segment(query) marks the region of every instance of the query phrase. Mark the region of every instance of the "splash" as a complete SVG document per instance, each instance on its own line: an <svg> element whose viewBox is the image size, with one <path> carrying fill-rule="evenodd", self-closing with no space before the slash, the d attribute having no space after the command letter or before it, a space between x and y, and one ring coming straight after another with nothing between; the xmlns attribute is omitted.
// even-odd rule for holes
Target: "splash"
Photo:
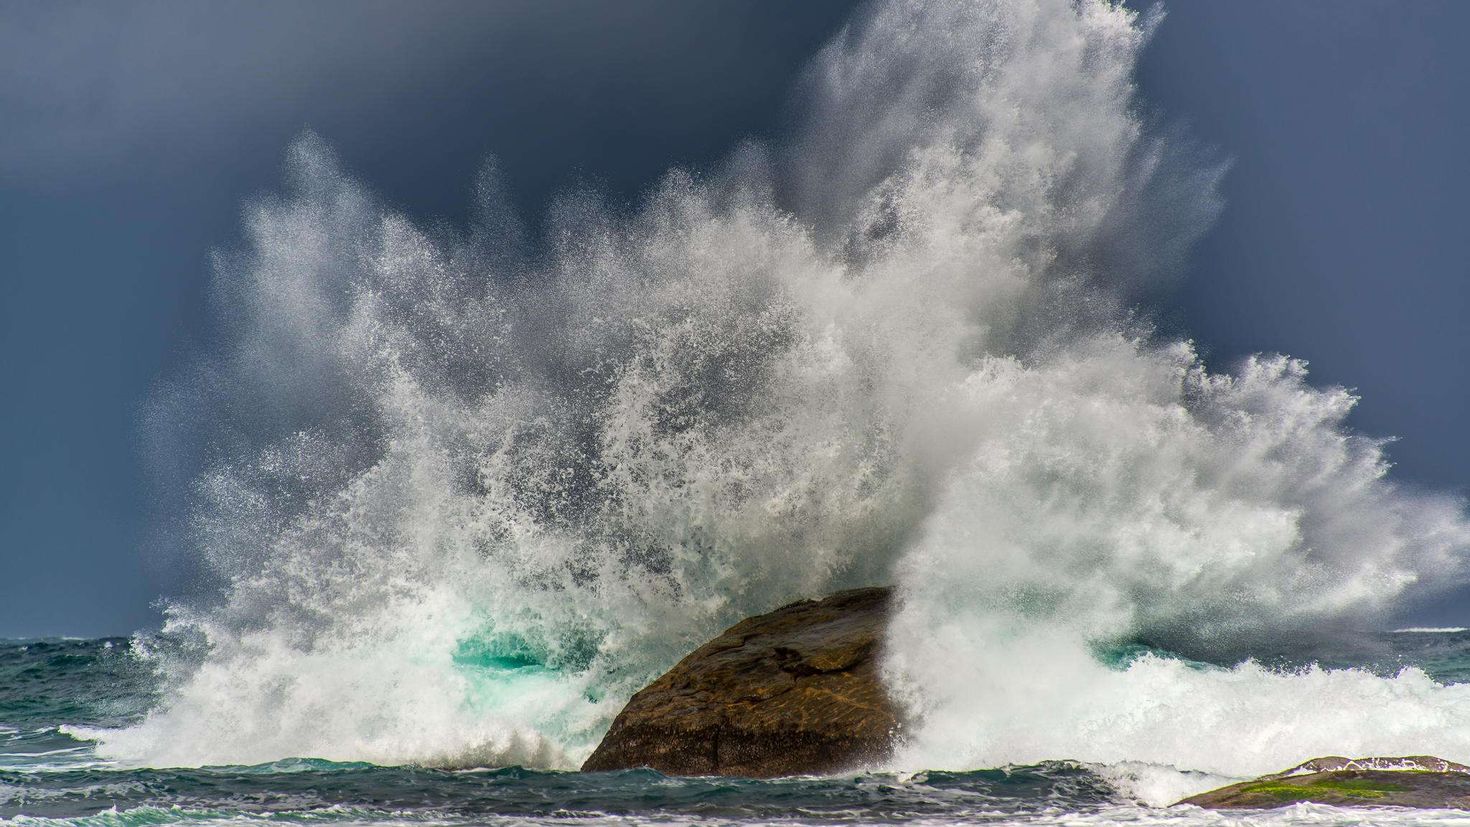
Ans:
<svg viewBox="0 0 1470 827"><path fill-rule="evenodd" d="M164 458L196 456L184 534L207 591L174 603L154 656L171 679L166 702L136 728L94 733L108 756L150 764L254 763L292 756L393 763L575 767L629 695L715 632L746 615L844 587L896 581L903 600L890 636L887 676L915 719L902 762L912 767L986 766L1047 758L1153 762L1234 775L1292 763L1312 752L1434 751L1470 760L1470 713L1462 691L1417 674L1210 668L1156 655L1104 666L1096 645L1140 637L1184 651L1211 651L1384 610L1412 589L1459 582L1470 531L1456 502L1402 491L1387 480L1381 443L1346 430L1351 394L1307 385L1303 362L1260 356L1231 374L1210 373L1187 343L1160 340L1131 308L1167 281L1217 212L1220 165L1201 161L1182 137L1146 131L1133 97L1132 66L1153 22L1113 4L1040 0L950 4L894 1L869 7L816 58L796 94L808 123L778 147L743 146L707 175L673 171L629 214L582 190L560 198L540 239L529 239L488 167L470 229L426 229L385 207L343 173L322 143L308 135L290 149L286 192L251 205L244 249L219 257L216 302L224 344L158 395L152 430Z"/></svg>

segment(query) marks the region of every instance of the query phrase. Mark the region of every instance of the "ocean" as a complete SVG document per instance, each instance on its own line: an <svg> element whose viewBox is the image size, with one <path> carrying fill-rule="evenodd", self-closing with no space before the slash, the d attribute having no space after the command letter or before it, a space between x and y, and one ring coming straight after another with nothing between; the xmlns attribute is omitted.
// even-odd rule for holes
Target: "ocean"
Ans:
<svg viewBox="0 0 1470 827"><path fill-rule="evenodd" d="M668 777L646 770L589 774L510 767L445 768L417 765L384 765L298 756L252 765L150 766L104 757L82 733L136 726L159 701L158 677L125 637L93 640L52 639L0 642L0 823L35 827L216 824L468 825L485 824L963 824L1470 824L1470 813L1336 808L1303 803L1275 811L1222 813L1145 801L1151 795L1179 795L1224 781L1211 775L1131 764L1108 766L1065 760L964 771L895 771L878 768L848 775L770 780ZM1416 665L1443 682L1470 678L1470 631L1435 631L1364 635L1352 655L1372 662L1357 664L1385 672Z"/></svg>

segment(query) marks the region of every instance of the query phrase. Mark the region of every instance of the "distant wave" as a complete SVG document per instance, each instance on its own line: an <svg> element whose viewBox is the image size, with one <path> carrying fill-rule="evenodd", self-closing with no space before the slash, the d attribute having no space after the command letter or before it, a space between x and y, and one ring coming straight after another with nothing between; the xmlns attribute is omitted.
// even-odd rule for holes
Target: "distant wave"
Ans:
<svg viewBox="0 0 1470 827"><path fill-rule="evenodd" d="M1150 653L1116 666L1098 662L1097 644L1141 638L1193 656L1390 610L1413 591L1461 583L1470 532L1459 501L1399 488L1388 477L1382 442L1347 429L1355 398L1344 389L1312 387L1303 361L1260 355L1223 374L1204 365L1192 344L1155 335L1134 307L1176 271L1219 210L1220 164L1202 160L1178 134L1149 128L1134 93L1132 69L1152 23L1117 3L1042 0L942 3L897 0L867 7L813 62L795 95L806 122L777 146L744 145L711 172L672 171L634 210L615 209L589 190L566 193L535 238L503 199L500 169L486 169L470 228L415 224L349 178L313 136L291 146L285 191L249 205L244 248L217 256L218 349L202 353L155 398L150 433L160 465L192 465L178 500L182 533L210 587L171 603L164 635L143 644L167 678L166 701L137 727L96 732L102 754L144 764L257 764L291 756L383 763L576 767L629 696L696 645L743 616L842 587L893 581L902 595L887 649L886 678L913 720L899 766L962 769L1057 759L1171 765L1232 776L1278 769L1315 754L1432 753L1470 762L1470 688L1440 685L1414 669L1389 679L1358 670L1280 671L1249 661L1225 669Z"/></svg>
<svg viewBox="0 0 1470 827"><path fill-rule="evenodd" d="M1408 627L1399 629L1391 630L1395 634L1447 634L1462 633L1470 630L1465 627Z"/></svg>

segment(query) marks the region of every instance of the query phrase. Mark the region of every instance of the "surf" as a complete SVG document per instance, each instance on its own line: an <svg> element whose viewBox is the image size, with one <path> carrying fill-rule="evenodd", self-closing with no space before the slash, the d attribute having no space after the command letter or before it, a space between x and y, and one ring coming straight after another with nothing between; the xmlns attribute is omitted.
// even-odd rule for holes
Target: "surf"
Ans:
<svg viewBox="0 0 1470 827"><path fill-rule="evenodd" d="M1055 759L1151 763L1238 777L1291 765L1315 752L1429 752L1470 761L1466 692L1410 670L1392 677L1354 669L1271 670L1241 657L1254 643L1383 616L1418 594L1463 584L1470 529L1459 501L1394 485L1381 441L1350 430L1351 392L1311 386L1304 362L1266 354L1222 373L1150 326L1147 314L1219 211L1222 165L1177 130L1151 127L1132 83L1133 64L1158 18L1099 1L1029 0L942 4L896 1L867 6L813 61L792 96L804 119L777 143L741 145L715 170L673 170L628 210L585 188L563 193L534 233L504 198L506 170L486 165L470 226L423 225L387 206L308 134L289 148L284 188L247 206L243 243L214 257L218 338L154 396L146 427L152 452L183 484L171 492L171 535L197 587L170 599L163 632L138 644L164 677L161 702L137 725L84 731L111 760L155 766L264 763L288 757L441 766L577 767L630 694L728 624L792 600L875 583L897 583L902 604L888 639L886 679L915 722L895 769L972 769ZM1183 656L1099 663L1097 645L1137 637Z"/></svg>

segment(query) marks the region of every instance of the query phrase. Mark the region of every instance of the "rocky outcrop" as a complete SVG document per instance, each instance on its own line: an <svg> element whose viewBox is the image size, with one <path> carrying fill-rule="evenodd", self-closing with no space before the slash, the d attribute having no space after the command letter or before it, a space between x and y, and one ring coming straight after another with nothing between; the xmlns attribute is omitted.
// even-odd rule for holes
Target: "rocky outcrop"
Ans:
<svg viewBox="0 0 1470 827"><path fill-rule="evenodd" d="M1179 802L1211 809L1266 809L1307 802L1344 806L1398 806L1405 807L1470 809L1470 767L1431 756L1383 757L1353 759L1332 756L1312 760L1286 771L1196 795Z"/></svg>
<svg viewBox="0 0 1470 827"><path fill-rule="evenodd" d="M740 622L689 655L631 699L582 769L588 771L648 767L672 775L730 775L756 777L829 773L880 761L888 755L899 728L899 716L878 677L878 656L892 595L887 588L866 588L838 593L818 601L802 601Z"/></svg>

